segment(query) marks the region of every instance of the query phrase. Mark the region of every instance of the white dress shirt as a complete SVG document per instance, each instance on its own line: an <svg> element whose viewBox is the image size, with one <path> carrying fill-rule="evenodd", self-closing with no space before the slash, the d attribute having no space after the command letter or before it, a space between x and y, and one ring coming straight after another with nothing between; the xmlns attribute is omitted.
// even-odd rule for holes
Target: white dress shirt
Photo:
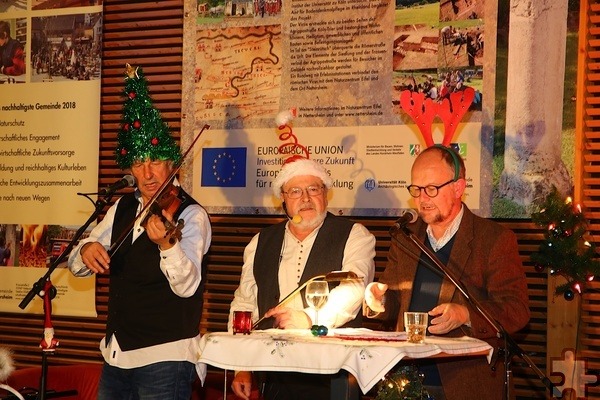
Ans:
<svg viewBox="0 0 600 400"><path fill-rule="evenodd" d="M332 328L340 326L353 319L361 308L366 285L372 281L374 277L375 238L362 224L354 223L345 246L341 271L353 271L364 280L360 282L344 282L330 291L327 303L318 311L318 323ZM280 252L280 263L278 277L280 292L280 301L297 288L309 255L320 227L316 229L302 241L298 240L288 229L289 221L286 226L283 245L281 249L272 249ZM255 235L245 249L244 254L244 261L239 286L235 292L230 311L228 330L232 331L232 316L234 310L252 310L254 322L260 319L257 302L257 294L258 288L253 273L254 259L260 233ZM316 314L312 308L304 308L301 296L297 295L290 299L286 306L298 310L304 310L314 323Z"/></svg>

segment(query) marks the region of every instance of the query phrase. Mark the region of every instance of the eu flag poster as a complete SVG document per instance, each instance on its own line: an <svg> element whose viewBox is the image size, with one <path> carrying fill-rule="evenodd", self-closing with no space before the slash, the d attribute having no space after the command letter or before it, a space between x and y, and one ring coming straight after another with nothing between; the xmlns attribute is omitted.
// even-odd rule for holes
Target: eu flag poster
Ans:
<svg viewBox="0 0 600 400"><path fill-rule="evenodd" d="M231 148L202 148L202 155L201 187L246 187L246 167L247 149L244 147L233 147Z"/></svg>

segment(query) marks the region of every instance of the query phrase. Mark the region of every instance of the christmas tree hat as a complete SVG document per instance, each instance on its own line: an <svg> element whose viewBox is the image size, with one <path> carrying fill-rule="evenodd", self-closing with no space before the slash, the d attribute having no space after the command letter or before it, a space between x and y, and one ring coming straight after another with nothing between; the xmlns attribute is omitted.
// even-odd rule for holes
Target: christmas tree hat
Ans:
<svg viewBox="0 0 600 400"><path fill-rule="evenodd" d="M181 154L180 149L170 134L168 125L162 119L160 113L153 105L148 92L148 85L141 68L126 64L125 88L123 93L125 98L122 121L117 140L117 146L115 152L117 165L123 170L130 168L135 161L154 160L170 160L177 164L181 161Z"/></svg>

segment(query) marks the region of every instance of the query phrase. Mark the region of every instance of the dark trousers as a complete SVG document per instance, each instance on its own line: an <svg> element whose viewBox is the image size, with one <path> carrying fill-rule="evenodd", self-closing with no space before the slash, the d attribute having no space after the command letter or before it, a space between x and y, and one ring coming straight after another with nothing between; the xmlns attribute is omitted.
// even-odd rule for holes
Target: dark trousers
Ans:
<svg viewBox="0 0 600 400"><path fill-rule="evenodd" d="M263 393L264 400L328 400L333 399L337 400L354 399L359 399L358 386L355 379L345 371L341 371L336 374L312 374L292 372L266 372L262 374L264 384L259 383L259 387L264 388Z"/></svg>
<svg viewBox="0 0 600 400"><path fill-rule="evenodd" d="M191 396L192 383L196 377L195 365L186 361L170 361L166 362L160 362L146 366L129 369L123 369L104 364L99 384L97 400L189 400Z"/></svg>
<svg viewBox="0 0 600 400"><path fill-rule="evenodd" d="M313 374L309 374L293 372L269 372L265 374L264 391L264 400L303 400L307 399L316 400L330 400L330 389L331 375Z"/></svg>

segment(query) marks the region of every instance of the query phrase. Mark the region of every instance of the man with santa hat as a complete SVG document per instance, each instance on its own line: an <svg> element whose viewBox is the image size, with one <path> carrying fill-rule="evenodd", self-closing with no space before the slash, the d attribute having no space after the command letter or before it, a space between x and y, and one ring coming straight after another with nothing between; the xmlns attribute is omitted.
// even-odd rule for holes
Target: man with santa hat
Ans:
<svg viewBox="0 0 600 400"><path fill-rule="evenodd" d="M253 310L253 322L262 319L256 328L311 329L315 321L315 311L304 305L302 291L286 300L285 304L278 304L310 278L337 270L355 273L361 279L353 282L344 282L330 291L328 302L318 311L318 324L330 328L345 326L360 326L360 314L365 286L374 279L375 237L362 225L327 212L328 198L332 184L332 179L321 163L295 155L285 163L272 184L273 192L282 202L282 207L287 216L287 220L264 229L252 238L245 250L240 284L231 303L229 329L232 329L233 311L238 310ZM286 372L265 372L264 381L259 383L265 399L330 399L330 383L334 375L305 374ZM237 372L232 384L233 392L242 399L249 399L253 377L249 371Z"/></svg>

